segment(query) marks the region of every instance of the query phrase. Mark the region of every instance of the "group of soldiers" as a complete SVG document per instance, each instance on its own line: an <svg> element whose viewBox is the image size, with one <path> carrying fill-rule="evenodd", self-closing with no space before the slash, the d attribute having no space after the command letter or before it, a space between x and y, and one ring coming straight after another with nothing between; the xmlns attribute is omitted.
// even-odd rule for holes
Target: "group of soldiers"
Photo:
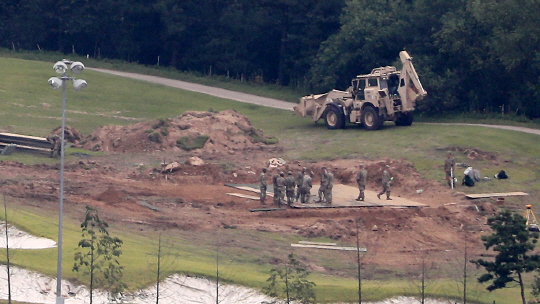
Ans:
<svg viewBox="0 0 540 304"><path fill-rule="evenodd" d="M274 192L274 204L280 207L285 203L290 207L293 203L300 201L303 205L310 202L313 172L309 171L304 166L294 177L292 171L288 171L286 177L284 171L278 171L273 175L272 180ZM319 199L314 203L332 204L332 198L333 182L334 176L327 167L323 166L321 169L320 186L318 192ZM358 185L359 193L357 201L364 201L367 178L367 171L363 164L360 164L356 179ZM391 200L390 195L390 184L393 179L390 175L388 171L389 166L387 164L382 176L382 184L383 188L381 192L376 195L380 199L381 195L386 194L387 200ZM267 169L263 168L259 177L260 203L266 205L267 177Z"/></svg>
<svg viewBox="0 0 540 304"><path fill-rule="evenodd" d="M297 172L296 176L293 175L292 171L288 171L286 177L284 171L279 171L274 174L272 178L274 193L274 204L281 207L285 202L290 208L294 202L300 201L303 204L308 203L311 195L312 181L312 177L313 173L308 171L305 167ZM333 175L326 167L322 167L321 184L319 191L319 199L318 203L323 203L332 204ZM263 168L259 177L260 197L260 202L264 205L266 204L267 176L267 169Z"/></svg>
<svg viewBox="0 0 540 304"><path fill-rule="evenodd" d="M365 192L367 177L368 174L366 169L363 164L359 164L359 170L356 176L356 181L358 186L359 192L358 199L357 197L356 201L364 201L365 197ZM391 192L390 187L393 179L388 171L390 165L385 165L384 172L383 170L381 184L382 182L382 190L377 194L377 198L380 199L381 195L386 194L386 200L392 200L390 197Z"/></svg>
<svg viewBox="0 0 540 304"><path fill-rule="evenodd" d="M304 167L294 176L292 171L288 171L286 177L284 172L277 170L272 178L274 193L274 204L280 207L286 202L289 207L295 202L300 201L303 205L310 202L313 172L309 171ZM332 204L332 192L334 175L330 172L328 168L323 166L321 169L320 187L318 193L319 199L314 203ZM356 180L359 190L359 194L355 201L364 201L368 174L367 170L363 164L359 164L359 169L356 175ZM376 195L379 200L382 195L386 195L386 200L391 200L391 183L393 180L388 170L390 165L384 165L384 169L382 173L382 190ZM446 176L446 180L449 186L453 188L455 160L449 152L444 164L444 169ZM266 205L267 177L267 169L263 168L259 177L260 197L261 204Z"/></svg>

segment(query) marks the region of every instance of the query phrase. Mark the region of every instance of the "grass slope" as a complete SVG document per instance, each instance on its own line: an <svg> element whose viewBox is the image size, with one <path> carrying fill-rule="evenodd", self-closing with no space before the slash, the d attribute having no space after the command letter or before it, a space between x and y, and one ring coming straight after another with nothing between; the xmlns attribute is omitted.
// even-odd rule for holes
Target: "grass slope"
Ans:
<svg viewBox="0 0 540 304"><path fill-rule="evenodd" d="M393 158L410 160L425 177L443 182L442 163L448 147L476 148L486 152L498 153L497 163L489 161L472 161L456 152L456 159L480 169L484 175L492 175L502 168L510 175L510 180L481 183L473 189L459 189L470 192L528 191L534 197L540 193L540 178L538 136L523 133L478 127L414 124L410 127L396 127L389 123L381 131L367 132L353 126L343 130L329 131L322 124L316 125L287 111L273 109L221 99L196 93L85 70L79 77L87 80L89 87L78 93L67 87L67 124L87 134L98 126L111 124L126 125L145 120L177 116L187 110L215 110L234 109L247 116L257 128L262 128L267 135L278 137L285 150L283 157L290 159L310 159L362 158L370 159ZM54 75L52 63L0 57L0 78L0 113L1 127L11 132L44 137L54 128L60 125L61 92L52 90L47 84L47 79ZM259 248L286 248L298 238L268 233L225 230L218 237L231 240L240 236L252 240L253 248L239 248L223 245L224 277L230 281L255 287L262 287L272 266L260 262L273 254ZM154 276L146 265L156 248L156 234L125 231L114 225L110 230L125 241L123 259L130 287L137 288L151 284ZM171 248L177 260L168 271L196 274L212 277L215 273L215 242L197 239L187 234L176 236ZM22 229L38 235L56 239L56 215L42 215L37 208L13 209L13 221ZM352 279L314 275L318 298L323 301L354 300L356 296L356 282ZM56 267L56 249L29 252L22 250L16 251L13 262L18 265L54 276ZM81 219L66 219L64 246L64 276L84 283L84 279L70 272L73 253L80 236L78 225ZM377 292L369 293L371 286L381 286L378 282L366 282L367 301L405 293L405 282L389 278ZM512 303L517 294L516 288L483 294L478 298L484 303L491 303L494 298L499 303ZM441 291L433 294L458 296L459 292L451 282L441 282ZM34 157L17 155L25 162L32 163L41 161ZM341 267L352 267L348 261L335 262ZM532 202L536 208L540 208L540 203ZM203 239L211 235L200 235ZM55 160L40 159L47 162Z"/></svg>

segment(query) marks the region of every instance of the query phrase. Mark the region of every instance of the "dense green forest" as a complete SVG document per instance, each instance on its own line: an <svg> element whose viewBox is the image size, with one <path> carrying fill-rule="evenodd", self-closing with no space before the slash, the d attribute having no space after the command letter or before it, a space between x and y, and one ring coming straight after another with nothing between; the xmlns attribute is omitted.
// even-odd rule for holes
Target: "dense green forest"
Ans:
<svg viewBox="0 0 540 304"><path fill-rule="evenodd" d="M180 70L217 75L258 82L274 83L317 93L333 88L346 89L354 75L369 73L373 67L397 64L399 50L406 50L413 56L417 70L429 96L419 107L425 113L471 112L510 113L533 118L540 118L540 0L158 0L1 0L0 5L0 47L21 50L59 51L97 58L118 59L150 65L170 66Z"/></svg>

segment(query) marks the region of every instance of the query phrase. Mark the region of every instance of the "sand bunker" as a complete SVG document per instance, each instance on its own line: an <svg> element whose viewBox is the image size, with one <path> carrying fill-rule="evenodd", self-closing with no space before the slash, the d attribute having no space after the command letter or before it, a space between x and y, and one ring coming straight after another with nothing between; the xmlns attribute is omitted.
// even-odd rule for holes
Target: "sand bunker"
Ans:
<svg viewBox="0 0 540 304"><path fill-rule="evenodd" d="M173 275L160 284L160 297L159 302L165 304L211 304L216 303L216 287L215 282L206 279L177 275ZM30 303L55 303L56 279L23 269L11 267L11 290L12 300ZM220 285L219 292L219 302L225 304L246 304L261 303L272 299L256 290L236 285ZM89 302L89 293L86 287L63 281L62 288L65 304L83 304ZM122 303L147 304L156 303L156 288L154 286L126 296L122 299ZM419 303L416 299L408 297L397 297L379 302L366 302L366 304L406 304ZM93 304L109 303L106 293L94 291L93 296ZM7 299L7 284L0 284L0 299ZM0 280L7 282L7 271L5 266L0 266ZM445 304L451 302L427 299L426 304Z"/></svg>
<svg viewBox="0 0 540 304"><path fill-rule="evenodd" d="M33 236L25 232L20 230L13 226L9 226L8 230L7 239L6 236L6 226L3 222L0 226L0 247L5 249L8 244L10 249L39 249L52 248L56 247L56 242L50 239Z"/></svg>

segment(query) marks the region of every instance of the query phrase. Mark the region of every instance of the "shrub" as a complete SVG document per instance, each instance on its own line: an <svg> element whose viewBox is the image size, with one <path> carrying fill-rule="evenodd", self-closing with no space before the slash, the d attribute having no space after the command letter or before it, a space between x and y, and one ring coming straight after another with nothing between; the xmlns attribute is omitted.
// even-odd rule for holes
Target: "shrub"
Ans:
<svg viewBox="0 0 540 304"><path fill-rule="evenodd" d="M160 128L160 127L168 125L169 121L168 119L158 119L158 120L154 125L153 123L152 127L154 130Z"/></svg>
<svg viewBox="0 0 540 304"><path fill-rule="evenodd" d="M278 139L275 137L266 137L258 130L253 129L253 132L249 133L250 136L253 143L263 143L267 145L276 144L278 143Z"/></svg>
<svg viewBox="0 0 540 304"><path fill-rule="evenodd" d="M201 136L191 137L187 137L187 136L179 138L176 142L178 147L184 150L188 151L196 149L202 148L208 140L210 136L204 135L199 135Z"/></svg>
<svg viewBox="0 0 540 304"><path fill-rule="evenodd" d="M163 126L160 131L160 134L165 137L166 135L167 137L169 133L168 130L168 126Z"/></svg>
<svg viewBox="0 0 540 304"><path fill-rule="evenodd" d="M162 142L162 135L160 133L156 132L153 132L148 135L149 140L153 142L160 143Z"/></svg>

